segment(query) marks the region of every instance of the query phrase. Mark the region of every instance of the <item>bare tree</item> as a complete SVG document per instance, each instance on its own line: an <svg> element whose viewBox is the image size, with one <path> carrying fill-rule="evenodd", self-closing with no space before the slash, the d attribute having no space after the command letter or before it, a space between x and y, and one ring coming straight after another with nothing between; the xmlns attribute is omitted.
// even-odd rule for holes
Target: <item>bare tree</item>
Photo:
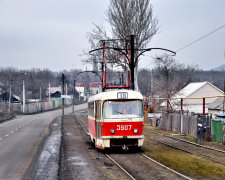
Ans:
<svg viewBox="0 0 225 180"><path fill-rule="evenodd" d="M129 35L136 35L135 49L144 48L149 42L156 33L158 29L157 25L158 23L157 18L153 17L153 9L151 3L150 5L150 0L111 0L107 13L106 12L107 17L107 21L111 27L111 32L106 31L104 27L95 25L93 30L88 33L88 39L92 49L98 46L98 41L102 39L111 39L109 38L118 39L125 39L129 38ZM137 51L135 54L135 88L138 89L137 79L138 73L138 69L139 55ZM97 57L92 55L91 58L86 58L83 62L91 62L98 63L97 59L101 58L102 54ZM113 59L115 63L120 64L124 64L124 61L121 63L115 57L111 59ZM110 60L110 54L108 58ZM120 45L122 44L117 44Z"/></svg>
<svg viewBox="0 0 225 180"><path fill-rule="evenodd" d="M154 70L155 77L154 81L154 85L157 89L158 95L161 97L165 97L169 98L173 95L179 90L181 89L189 83L190 83L195 76L196 73L198 69L198 66L194 65L186 65L182 63L179 63L175 61L174 57L167 54L163 54L163 55L154 58L155 60L156 67Z"/></svg>

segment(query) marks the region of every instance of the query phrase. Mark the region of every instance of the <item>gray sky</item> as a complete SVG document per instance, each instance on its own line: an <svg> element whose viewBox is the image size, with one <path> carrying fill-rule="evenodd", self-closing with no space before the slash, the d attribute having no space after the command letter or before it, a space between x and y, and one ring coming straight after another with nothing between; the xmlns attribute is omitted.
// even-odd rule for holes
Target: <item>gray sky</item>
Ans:
<svg viewBox="0 0 225 180"><path fill-rule="evenodd" d="M86 33L92 29L92 23L104 25L105 13L110 0L38 0L34 1L28 0L0 0L0 57L1 67L5 67L12 66L21 69L34 68L47 68L54 71L59 71L64 69L69 70L73 68L84 68L86 65L81 64L79 55L89 46L86 37ZM201 37L215 29L225 24L225 1L219 0L215 1L209 0L151 0L154 10L154 14L158 17L160 29L158 34L153 38L148 47L158 47L167 48L175 51L193 41ZM210 69L225 63L225 27L215 33L189 47L178 52L176 59L180 62L191 64L198 64L201 69ZM147 67L151 68L152 58L156 53L160 55L160 51L155 51L147 54L140 62L140 67Z"/></svg>

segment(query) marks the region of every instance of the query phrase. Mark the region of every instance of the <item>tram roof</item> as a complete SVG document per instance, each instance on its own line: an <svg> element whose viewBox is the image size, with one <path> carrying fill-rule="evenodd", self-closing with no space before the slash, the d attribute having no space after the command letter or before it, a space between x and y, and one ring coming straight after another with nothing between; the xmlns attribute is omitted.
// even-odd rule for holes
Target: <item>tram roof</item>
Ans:
<svg viewBox="0 0 225 180"><path fill-rule="evenodd" d="M120 100L129 99L141 99L142 101L143 97L142 94L139 92L131 90L116 90L112 91L102 92L100 93L90 97L88 101L89 102L93 101L97 101L102 100L100 101L107 100L111 100L122 99ZM126 98L118 98L118 93L127 93L128 97Z"/></svg>

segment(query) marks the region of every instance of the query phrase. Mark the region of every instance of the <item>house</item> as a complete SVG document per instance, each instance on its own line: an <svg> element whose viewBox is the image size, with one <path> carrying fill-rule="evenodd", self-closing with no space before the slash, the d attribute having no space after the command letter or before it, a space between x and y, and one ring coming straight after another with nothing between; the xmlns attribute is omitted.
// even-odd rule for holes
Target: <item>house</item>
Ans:
<svg viewBox="0 0 225 180"><path fill-rule="evenodd" d="M85 91L84 84L82 83L77 83L75 87L76 90L79 94L79 98L80 96L84 97L85 96L84 89Z"/></svg>
<svg viewBox="0 0 225 180"><path fill-rule="evenodd" d="M51 93L50 97L53 98L61 98L61 92L57 91L53 93Z"/></svg>
<svg viewBox="0 0 225 180"><path fill-rule="evenodd" d="M94 95L100 93L102 90L101 82L93 82L91 83L90 84L90 95Z"/></svg>
<svg viewBox="0 0 225 180"><path fill-rule="evenodd" d="M220 96L224 94L224 92L212 84L208 82L194 82L196 83L191 83L186 86L174 95L170 101L170 103L171 107L175 110L181 110L181 102L180 98L184 98L183 101L183 110L187 112L202 113L203 111L203 97L207 97ZM219 97L215 97L213 98L205 98L205 113L208 113L208 108L207 108L209 104L215 101ZM163 106L165 108L167 105L166 101L165 101L160 105Z"/></svg>
<svg viewBox="0 0 225 180"><path fill-rule="evenodd" d="M53 93L59 92L61 95L62 87L60 86L56 87L50 87L50 95L55 94ZM49 88L47 88L47 95L49 92Z"/></svg>
<svg viewBox="0 0 225 180"><path fill-rule="evenodd" d="M9 102L9 93L7 92L3 92L5 93L0 94L0 100L3 102ZM11 96L11 101L12 103L16 103L20 102L20 97L17 96L13 94Z"/></svg>
<svg viewBox="0 0 225 180"><path fill-rule="evenodd" d="M209 114L213 117L211 118L215 118L219 116L217 115L224 114L225 112L225 97L221 97L219 98L213 102L214 103L209 104L208 109L208 114Z"/></svg>

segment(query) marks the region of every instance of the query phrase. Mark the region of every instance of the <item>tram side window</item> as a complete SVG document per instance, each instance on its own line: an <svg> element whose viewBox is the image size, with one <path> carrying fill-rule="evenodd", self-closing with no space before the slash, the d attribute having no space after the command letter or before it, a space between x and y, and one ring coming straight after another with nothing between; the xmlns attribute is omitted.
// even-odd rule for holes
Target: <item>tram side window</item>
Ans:
<svg viewBox="0 0 225 180"><path fill-rule="evenodd" d="M95 112L97 116L97 119L101 119L101 103L100 102L96 102L96 107Z"/></svg>
<svg viewBox="0 0 225 180"><path fill-rule="evenodd" d="M88 114L89 116L94 117L94 102L90 102L89 104L88 102Z"/></svg>

